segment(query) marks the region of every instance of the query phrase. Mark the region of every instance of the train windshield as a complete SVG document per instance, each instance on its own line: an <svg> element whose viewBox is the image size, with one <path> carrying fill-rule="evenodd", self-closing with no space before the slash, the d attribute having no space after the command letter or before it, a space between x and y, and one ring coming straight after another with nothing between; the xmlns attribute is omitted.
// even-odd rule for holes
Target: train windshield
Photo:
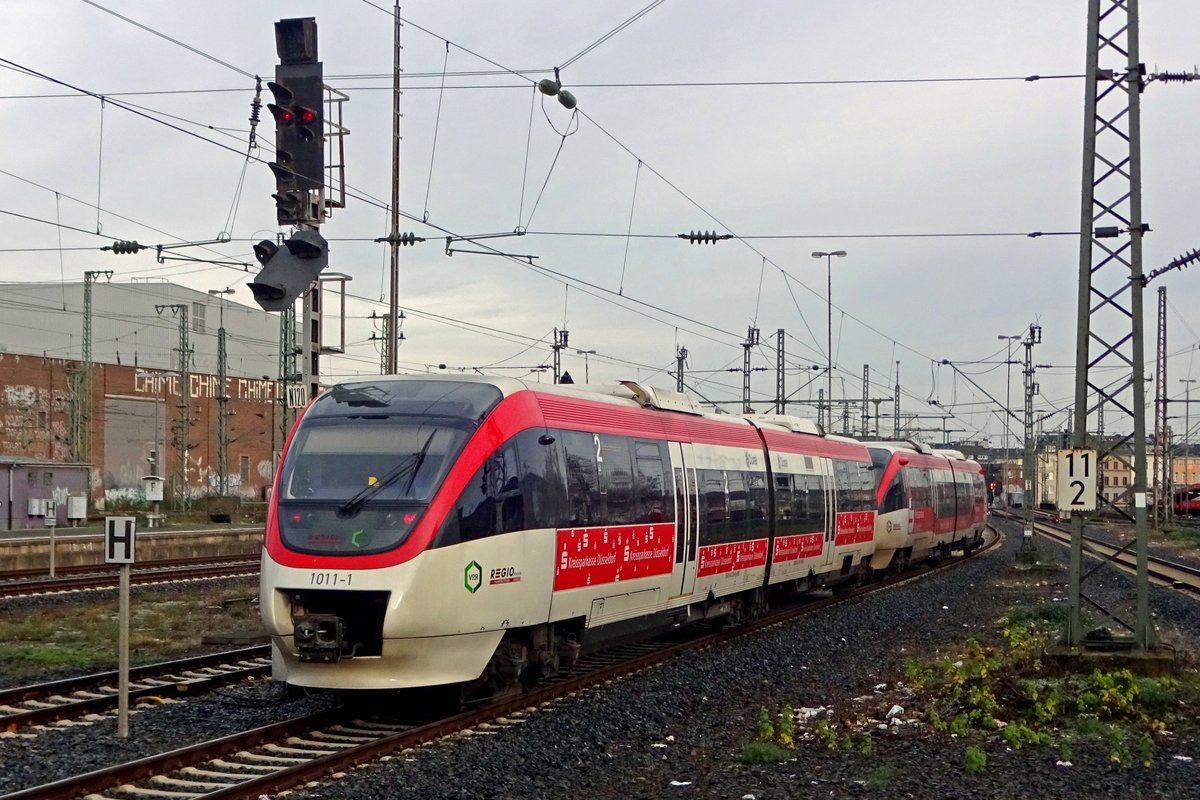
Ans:
<svg viewBox="0 0 1200 800"><path fill-rule="evenodd" d="M440 381L382 381L336 388L314 403L295 433L280 473L277 522L284 545L299 552L360 555L385 551L401 544L411 531L454 460L481 419L502 397L494 386Z"/></svg>

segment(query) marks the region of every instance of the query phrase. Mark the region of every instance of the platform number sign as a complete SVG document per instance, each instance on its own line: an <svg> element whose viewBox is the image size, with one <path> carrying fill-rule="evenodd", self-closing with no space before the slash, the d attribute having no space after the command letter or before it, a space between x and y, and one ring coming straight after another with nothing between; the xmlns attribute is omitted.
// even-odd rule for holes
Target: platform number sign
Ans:
<svg viewBox="0 0 1200 800"><path fill-rule="evenodd" d="M128 564L134 563L135 527L136 519L132 517L105 517L105 563Z"/></svg>
<svg viewBox="0 0 1200 800"><path fill-rule="evenodd" d="M1065 449L1058 452L1056 506L1061 511L1074 512L1095 511L1097 507L1097 476L1098 472L1097 453L1094 449Z"/></svg>

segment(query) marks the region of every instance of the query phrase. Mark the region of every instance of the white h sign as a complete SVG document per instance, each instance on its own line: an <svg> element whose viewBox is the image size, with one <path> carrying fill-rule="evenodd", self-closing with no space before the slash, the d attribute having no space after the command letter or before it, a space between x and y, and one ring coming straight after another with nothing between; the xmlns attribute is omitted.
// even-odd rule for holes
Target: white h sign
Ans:
<svg viewBox="0 0 1200 800"><path fill-rule="evenodd" d="M132 517L105 517L105 563L130 564L134 563L135 529L136 518Z"/></svg>

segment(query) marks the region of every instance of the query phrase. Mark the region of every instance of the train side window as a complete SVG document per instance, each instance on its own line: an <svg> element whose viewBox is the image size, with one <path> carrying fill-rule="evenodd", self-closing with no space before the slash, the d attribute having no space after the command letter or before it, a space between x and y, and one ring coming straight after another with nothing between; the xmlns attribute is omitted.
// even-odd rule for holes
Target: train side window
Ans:
<svg viewBox="0 0 1200 800"><path fill-rule="evenodd" d="M667 502L665 483L666 470L663 444L659 442L634 440L633 444L635 465L634 499L635 503L634 522L643 523L669 522L674 519L672 503Z"/></svg>
<svg viewBox="0 0 1200 800"><path fill-rule="evenodd" d="M436 546L449 546L465 541L478 539L491 535L495 527L495 501L487 493L487 474L490 459L481 466L464 487L453 508L446 516L436 538Z"/></svg>
<svg viewBox="0 0 1200 800"><path fill-rule="evenodd" d="M922 508L932 508L933 504L930 483L930 473L926 468L910 467L906 471L906 480L909 488L910 506L915 509Z"/></svg>
<svg viewBox="0 0 1200 800"><path fill-rule="evenodd" d="M563 431L562 437L565 460L568 512L567 524L575 528L601 522L601 500L596 452L593 434L575 431Z"/></svg>
<svg viewBox="0 0 1200 800"><path fill-rule="evenodd" d="M560 444L562 435L561 431L547 431L540 429L530 429L519 434L515 439L522 469L521 483L525 501L525 522L529 528L555 528L562 524L567 514L567 500Z"/></svg>
<svg viewBox="0 0 1200 800"><path fill-rule="evenodd" d="M901 471L897 471L894 475L887 489L879 509L879 513L888 513L901 510L905 507L907 495Z"/></svg>
<svg viewBox="0 0 1200 800"><path fill-rule="evenodd" d="M825 530L825 516L824 493L821 476L816 475L794 475L793 514L795 522L795 533L811 533Z"/></svg>
<svg viewBox="0 0 1200 800"><path fill-rule="evenodd" d="M602 492L606 499L606 512L603 522L610 525L628 524L634 521L633 467L628 438L601 434L599 438L601 461L603 468L601 479Z"/></svg>
<svg viewBox="0 0 1200 800"><path fill-rule="evenodd" d="M496 453L493 478L494 490L499 511L498 532L504 533L522 530L525 526L524 500L520 478L521 471L516 447L509 443Z"/></svg>
<svg viewBox="0 0 1200 800"><path fill-rule="evenodd" d="M748 538L749 522L749 516L748 493L745 472L729 470L725 472L728 515L728 527L723 540L729 542L742 540Z"/></svg>
<svg viewBox="0 0 1200 800"><path fill-rule="evenodd" d="M747 493L748 527L747 533L752 539L767 535L767 518L768 506L767 491L764 473L750 472L746 473Z"/></svg>
<svg viewBox="0 0 1200 800"><path fill-rule="evenodd" d="M444 521L438 536L438 545L442 546L489 537L499 533L520 530L525 526L524 507L520 478L519 462L516 449L512 444L508 444L486 459L464 488L453 509Z"/></svg>
<svg viewBox="0 0 1200 800"><path fill-rule="evenodd" d="M933 485L935 516L940 519L948 519L954 517L954 500L952 479L945 470L932 470L931 474Z"/></svg>
<svg viewBox="0 0 1200 800"><path fill-rule="evenodd" d="M775 473L774 477L776 506L776 530L779 535L791 535L798 533L793 496L793 475Z"/></svg>
<svg viewBox="0 0 1200 800"><path fill-rule="evenodd" d="M697 470L701 499L701 507L699 523L699 540L706 544L724 541L727 522L727 515L724 473L720 470L706 470Z"/></svg>

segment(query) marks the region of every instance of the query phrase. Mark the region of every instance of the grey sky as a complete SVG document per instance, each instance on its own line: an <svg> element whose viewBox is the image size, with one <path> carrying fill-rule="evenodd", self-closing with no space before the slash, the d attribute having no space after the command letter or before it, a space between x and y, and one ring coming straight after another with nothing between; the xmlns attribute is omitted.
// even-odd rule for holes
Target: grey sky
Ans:
<svg viewBox="0 0 1200 800"><path fill-rule="evenodd" d="M954 408L953 426L1000 444L1000 423L982 393L935 361L984 362L961 367L997 399L1005 396L1004 344L995 337L1043 325L1039 408L1071 403L1078 237L1022 235L1079 229L1083 86L1080 74L1087 40L1085 0L858 2L847 0L730 3L668 0L561 71L583 116L533 93L532 84L649 4L632 2L405 2L402 186L402 211L460 235L528 229L539 234L485 241L589 287L497 257L443 254L445 234L415 222L404 227L431 241L402 251L403 367L498 368L548 364L552 328L568 328L572 339L563 364L581 381L585 348L592 380L637 378L670 387L676 345L685 345L703 395L728 401L740 396L741 342L752 323L773 348L776 329L786 329L793 391L826 361L826 267L810 251L845 249L833 265L835 396L860 397L863 364L872 368L872 397L889 395L899 360L907 413L936 413L926 398ZM238 302L253 303L237 269L99 252L113 238L152 244L232 235L233 242L184 252L252 261L250 242L274 234L273 180L264 163L249 163L239 197L254 73L270 79L276 62L272 23L281 17L316 16L327 83L347 93L347 180L356 196L322 228L331 245L331 268L352 275L348 356L326 364L329 376L379 370L370 313L385 314L387 249L369 240L386 233L390 177L391 5L385 2L161 3L97 0L98 4L212 57L207 58L79 0L7 0L0 56L69 84L140 107L201 139L54 84L6 70L0 116L9 145L0 164L1 210L103 234L99 236L0 214L0 281L80 279L85 269L114 269L118 280L165 278L201 290L232 285ZM1192 143L1200 120L1200 84L1151 84L1142 105L1147 270L1200 245L1193 194L1200 177ZM1141 54L1151 71L1194 69L1200 7L1190 0L1141 2ZM1169 288L1173 397L1195 372L1196 333L1187 312L1200 300L1195 269L1158 279ZM696 229L781 238L690 245L669 236ZM761 411L774 391L774 374L757 371L752 386ZM446 72L496 71L496 64L528 74L456 76ZM738 86L617 86L616 84L728 82ZM753 351L754 367L774 367L774 354L764 347ZM900 79L1022 78L1033 74L1045 79L895 82ZM273 124L265 110L258 136L272 146ZM1019 405L1020 370L1013 370L1013 403ZM1147 293L1148 331L1153 331L1153 294ZM795 397L815 398L821 379Z"/></svg>

